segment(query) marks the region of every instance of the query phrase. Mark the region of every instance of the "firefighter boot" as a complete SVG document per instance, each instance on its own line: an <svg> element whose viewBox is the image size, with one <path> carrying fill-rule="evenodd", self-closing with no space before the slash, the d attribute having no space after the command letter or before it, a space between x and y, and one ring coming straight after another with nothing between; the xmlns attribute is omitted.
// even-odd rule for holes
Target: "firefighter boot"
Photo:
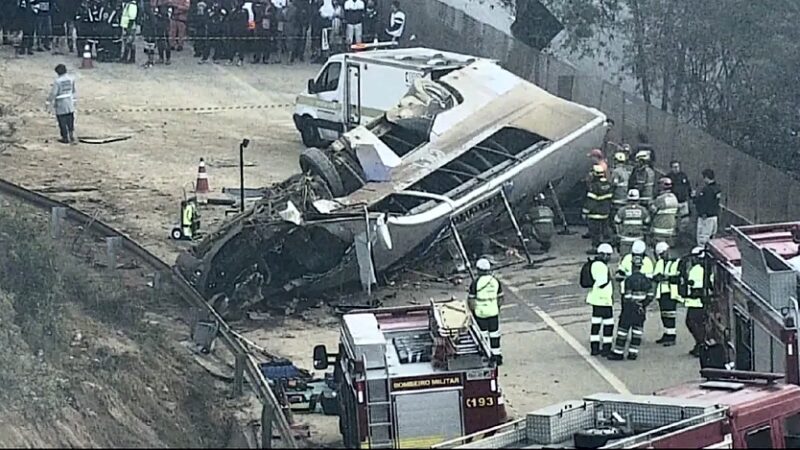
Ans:
<svg viewBox="0 0 800 450"><path fill-rule="evenodd" d="M695 344L695 345L691 351L690 350L689 354L695 357L699 357L700 355L700 346L699 344Z"/></svg>
<svg viewBox="0 0 800 450"><path fill-rule="evenodd" d="M613 361L620 361L624 359L622 353L612 352L608 354L607 359Z"/></svg>
<svg viewBox="0 0 800 450"><path fill-rule="evenodd" d="M655 341L655 343L660 344L665 344L668 340L669 339L668 335L664 334L662 337Z"/></svg>

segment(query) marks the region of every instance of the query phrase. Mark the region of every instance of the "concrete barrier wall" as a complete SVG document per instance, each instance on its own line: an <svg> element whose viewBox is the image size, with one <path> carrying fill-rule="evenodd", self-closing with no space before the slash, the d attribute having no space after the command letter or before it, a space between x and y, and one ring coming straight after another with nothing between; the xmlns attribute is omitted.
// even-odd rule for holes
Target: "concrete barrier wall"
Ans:
<svg viewBox="0 0 800 450"><path fill-rule="evenodd" d="M416 45L430 47L496 59L507 69L557 95L601 110L616 122L612 135L613 140L635 143L638 133L645 132L657 151L657 167L665 171L671 159L679 159L694 185L701 183L701 171L707 167L713 169L723 190L726 215L724 222L729 223L784 221L800 219L800 181L714 138L695 127L681 122L673 116L645 103L638 95L624 92L619 88L599 78L578 73L574 67L530 47L490 26L477 21L462 11L435 0L403 0L403 6L408 15L406 36L416 35Z"/></svg>

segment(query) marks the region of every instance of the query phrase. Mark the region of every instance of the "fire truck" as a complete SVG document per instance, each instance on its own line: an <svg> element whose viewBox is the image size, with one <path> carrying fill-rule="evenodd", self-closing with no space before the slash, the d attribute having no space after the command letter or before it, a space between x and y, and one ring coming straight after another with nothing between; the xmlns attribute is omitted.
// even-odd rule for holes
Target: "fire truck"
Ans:
<svg viewBox="0 0 800 450"><path fill-rule="evenodd" d="M800 448L800 380L797 355L798 281L800 268L800 222L792 223L731 227L729 236L712 240L707 246L706 275L714 274L713 288L706 301L708 343L717 350L701 358L701 380L665 389L652 395L598 394L542 408L512 422L438 444L435 448Z"/></svg>
<svg viewBox="0 0 800 450"><path fill-rule="evenodd" d="M314 348L314 368L324 371L330 363L334 365L334 379L339 408L339 426L345 448L424 448L449 439L496 426L507 419L496 367L490 357L490 347L463 300L432 301L427 305L364 310L343 315L337 354L329 354L324 346L319 345Z"/></svg>

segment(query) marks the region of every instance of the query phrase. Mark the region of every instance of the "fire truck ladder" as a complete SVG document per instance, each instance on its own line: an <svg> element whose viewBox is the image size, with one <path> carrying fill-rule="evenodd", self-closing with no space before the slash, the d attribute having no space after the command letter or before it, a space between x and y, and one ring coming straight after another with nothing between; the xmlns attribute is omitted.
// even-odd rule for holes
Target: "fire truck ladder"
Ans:
<svg viewBox="0 0 800 450"><path fill-rule="evenodd" d="M366 379L365 386L366 408L369 448L394 448L394 443L392 436L391 409L391 383L388 363L385 353L383 357L384 363L385 378L381 379ZM366 356L364 356L364 363L366 367Z"/></svg>

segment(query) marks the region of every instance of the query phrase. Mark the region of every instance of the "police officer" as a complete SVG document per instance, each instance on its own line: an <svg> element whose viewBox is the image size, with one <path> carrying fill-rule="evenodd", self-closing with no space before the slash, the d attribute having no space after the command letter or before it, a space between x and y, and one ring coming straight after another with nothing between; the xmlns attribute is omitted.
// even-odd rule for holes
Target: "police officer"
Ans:
<svg viewBox="0 0 800 450"><path fill-rule="evenodd" d="M22 39L20 45L17 49L16 54L21 55L25 54L29 55L33 55L33 45L34 35L36 28L36 18L30 0L18 0L16 15L19 26L22 32Z"/></svg>
<svg viewBox="0 0 800 450"><path fill-rule="evenodd" d="M529 224L528 235L538 242L541 248L542 253L548 252L551 246L552 237L555 233L554 218L554 214L552 209L544 203L545 199L545 195L540 193L535 196L533 202L533 206L530 211L526 216L527 221Z"/></svg>
<svg viewBox="0 0 800 450"><path fill-rule="evenodd" d="M631 253L624 255L618 266L616 274L616 278L624 292L624 287L625 281L633 272L633 262L636 257L641 258L641 263L640 272L648 278L652 278L654 271L654 264L651 258L646 255L646 246L645 242L641 240L636 240L631 247Z"/></svg>
<svg viewBox="0 0 800 450"><path fill-rule="evenodd" d="M631 174L629 181L629 189L636 189L640 192L641 203L648 208L653 199L656 179L654 170L650 167L649 163L650 153L647 151L640 151L636 153L636 165Z"/></svg>
<svg viewBox="0 0 800 450"><path fill-rule="evenodd" d="M659 188L660 192L657 198L653 202L650 207L653 217L651 234L653 242L665 242L670 245L674 245L674 238L677 224L678 204L677 198L672 192L672 179L665 177L659 180Z"/></svg>
<svg viewBox="0 0 800 450"><path fill-rule="evenodd" d="M475 264L479 274L469 287L468 300L470 308L480 329L489 340L493 359L498 366L502 364L503 359L501 354L499 323L499 314L503 296L502 287L498 279L491 274L491 266L488 260L481 257Z"/></svg>
<svg viewBox="0 0 800 450"><path fill-rule="evenodd" d="M652 283L649 277L642 273L643 256L637 255L632 258L631 265L631 273L626 278L622 290L622 309L619 319L614 348L608 356L608 360L620 360L624 358L625 347L630 334L630 343L627 356L629 360L637 360L643 334L643 328L646 315L646 308L653 299Z"/></svg>
<svg viewBox="0 0 800 450"><path fill-rule="evenodd" d="M625 206L629 188L629 181L632 168L627 163L628 158L626 153L621 149L614 153L615 164L611 174L612 196L612 216L616 215L616 211Z"/></svg>
<svg viewBox="0 0 800 450"><path fill-rule="evenodd" d="M604 243L599 245L596 251L596 256L591 263L590 269L592 280L592 286L587 294L586 301L592 308L590 336L590 343L591 355L606 355L610 353L612 344L614 323L613 314L613 282L610 269L608 265L613 250L610 244Z"/></svg>
<svg viewBox="0 0 800 450"><path fill-rule="evenodd" d="M589 236L592 241L592 246L587 253L592 254L600 243L609 241L608 222L612 200L611 186L606 177L604 167L598 164L592 167L592 175L593 179L589 185L585 202L582 212L587 222Z"/></svg>
<svg viewBox="0 0 800 450"><path fill-rule="evenodd" d="M650 223L650 216L646 208L639 204L639 192L635 189L631 189L628 193L627 199L628 203L618 210L614 218L618 242L618 249L620 254L625 255L629 253L634 242L638 240L644 240L646 231Z"/></svg>
<svg viewBox="0 0 800 450"><path fill-rule="evenodd" d="M700 357L700 347L704 342L706 337L705 328L705 322L704 301L709 294L713 280L713 275L706 276L704 264L705 254L703 247L694 247L691 252L691 257L688 266L688 271L681 281L684 283L683 288L684 305L687 309L686 320L686 325L694 339L695 345L689 353L696 357Z"/></svg>
<svg viewBox="0 0 800 450"><path fill-rule="evenodd" d="M58 64L55 68L57 77L53 84L47 100L48 106L52 106L56 115L61 137L59 142L65 143L78 144L74 134L74 119L76 96L75 82L73 77L67 73L66 67L62 64Z"/></svg>
<svg viewBox="0 0 800 450"><path fill-rule="evenodd" d="M665 242L658 242L655 247L656 259L653 278L656 285L656 290L655 295L658 300L662 325L664 329L663 335L655 342L667 346L671 346L675 345L676 339L676 330L677 304L682 301L678 291L679 269L680 259L672 257L670 250L670 245Z"/></svg>

